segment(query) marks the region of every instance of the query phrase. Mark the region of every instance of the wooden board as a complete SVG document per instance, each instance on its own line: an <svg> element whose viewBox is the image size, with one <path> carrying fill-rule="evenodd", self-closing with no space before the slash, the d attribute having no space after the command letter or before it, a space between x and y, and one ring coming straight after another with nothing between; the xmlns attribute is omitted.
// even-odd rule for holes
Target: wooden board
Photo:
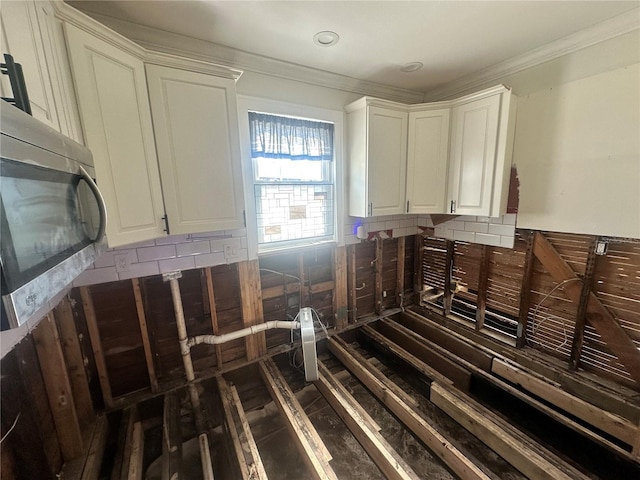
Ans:
<svg viewBox="0 0 640 480"><path fill-rule="evenodd" d="M566 392L542 378L503 360L497 358L493 361L492 372L558 407L597 428L632 446L638 435L638 427L625 419L594 406Z"/></svg>
<svg viewBox="0 0 640 480"><path fill-rule="evenodd" d="M242 305L243 327L247 327L260 324L264 322L263 310L261 293L260 274L258 260L251 260L253 261L239 262L238 267ZM245 337L245 342L248 361L254 359L266 353L266 341L264 331L256 334Z"/></svg>
<svg viewBox="0 0 640 480"><path fill-rule="evenodd" d="M267 475L255 441L248 422L241 402L236 389L233 385L229 385L223 376L217 378L218 388L222 402L224 413L226 428L231 438L238 464L243 480L267 480Z"/></svg>
<svg viewBox="0 0 640 480"><path fill-rule="evenodd" d="M377 426L367 414L363 416L361 408L357 408L358 403L346 390L321 362L319 362L319 380L313 383L363 447L367 453L388 479L397 480L419 479L419 477L377 430Z"/></svg>
<svg viewBox="0 0 640 480"><path fill-rule="evenodd" d="M348 322L348 309L347 266L347 258L346 247L339 246L334 249L334 274L335 278L334 295L334 308L336 320L336 328L340 330L346 327Z"/></svg>
<svg viewBox="0 0 640 480"><path fill-rule="evenodd" d="M381 372L338 337L332 337L327 342L330 351L390 410L437 456L457 475L463 480L478 479L488 480L489 478L479 467L472 462L461 452L441 433L422 416L418 412L416 408L406 403L397 393L401 389L387 378L384 382L380 378L385 376Z"/></svg>
<svg viewBox="0 0 640 480"><path fill-rule="evenodd" d="M566 480L587 479L587 477L564 464L558 459L554 459L550 452L544 452L530 441L503 422L496 421L496 417L487 409L462 393L442 386L434 382L431 386L430 395L430 400L525 475L531 479L542 480Z"/></svg>
<svg viewBox="0 0 640 480"><path fill-rule="evenodd" d="M81 477L81 480L93 480L99 477L106 445L109 428L107 418L103 415L99 415L96 419L84 466Z"/></svg>
<svg viewBox="0 0 640 480"><path fill-rule="evenodd" d="M146 318L139 281L136 277L132 281L132 286L134 293L138 318L147 368L152 391L155 392L158 390L158 382L155 369L154 359L148 332Z"/></svg>
<svg viewBox="0 0 640 480"><path fill-rule="evenodd" d="M294 395L272 360L259 361L259 369L265 384L271 396L282 415L298 449L314 478L321 479L334 479L338 478L329 463L332 457Z"/></svg>
<svg viewBox="0 0 640 480"><path fill-rule="evenodd" d="M84 443L69 379L56 325L52 314L48 314L32 332L49 402L63 457L67 462L82 455L84 450Z"/></svg>
<svg viewBox="0 0 640 480"><path fill-rule="evenodd" d="M162 460L162 480L174 480L182 478L182 438L181 429L180 402L176 391L168 393L164 397L163 413Z"/></svg>
<svg viewBox="0 0 640 480"><path fill-rule="evenodd" d="M93 405L86 372L84 364L84 360L75 324L75 321L69 298L67 295L54 310L54 314L59 332L60 340L64 353L70 382L79 422L82 428L87 426L95 420Z"/></svg>
<svg viewBox="0 0 640 480"><path fill-rule="evenodd" d="M144 431L142 427L142 423L138 421L134 423L132 432L131 443L131 447L129 451L129 461L128 480L142 480L144 475L143 466L144 442Z"/></svg>
<svg viewBox="0 0 640 480"><path fill-rule="evenodd" d="M113 407L113 399L102 344L90 291L87 287L80 287L80 291L88 330L90 338L95 361L104 402L107 408Z"/></svg>

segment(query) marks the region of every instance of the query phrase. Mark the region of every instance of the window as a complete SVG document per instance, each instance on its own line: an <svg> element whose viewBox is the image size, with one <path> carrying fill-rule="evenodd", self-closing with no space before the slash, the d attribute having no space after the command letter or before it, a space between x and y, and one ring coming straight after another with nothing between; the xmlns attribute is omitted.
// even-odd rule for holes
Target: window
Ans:
<svg viewBox="0 0 640 480"><path fill-rule="evenodd" d="M334 240L335 236L335 198L334 123L248 111L254 196L257 225L258 250L263 250Z"/></svg>

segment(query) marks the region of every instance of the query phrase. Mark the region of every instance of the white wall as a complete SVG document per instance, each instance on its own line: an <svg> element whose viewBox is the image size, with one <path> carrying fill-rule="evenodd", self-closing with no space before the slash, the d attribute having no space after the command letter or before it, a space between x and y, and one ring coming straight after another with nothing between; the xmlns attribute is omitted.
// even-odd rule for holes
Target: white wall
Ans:
<svg viewBox="0 0 640 480"><path fill-rule="evenodd" d="M513 161L517 167L520 184L520 199L517 223L518 227L544 230L626 237L640 237L640 63L631 65L541 90L519 97Z"/></svg>

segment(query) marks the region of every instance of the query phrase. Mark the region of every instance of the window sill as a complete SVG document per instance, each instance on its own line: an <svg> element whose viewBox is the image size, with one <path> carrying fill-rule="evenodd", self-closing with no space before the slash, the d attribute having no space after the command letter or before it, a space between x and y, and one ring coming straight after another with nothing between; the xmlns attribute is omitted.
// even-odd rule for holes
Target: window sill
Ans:
<svg viewBox="0 0 640 480"><path fill-rule="evenodd" d="M307 244L283 245L268 247L270 246L258 247L258 257L264 257L286 253L299 252L337 245L338 243L335 239L312 242Z"/></svg>

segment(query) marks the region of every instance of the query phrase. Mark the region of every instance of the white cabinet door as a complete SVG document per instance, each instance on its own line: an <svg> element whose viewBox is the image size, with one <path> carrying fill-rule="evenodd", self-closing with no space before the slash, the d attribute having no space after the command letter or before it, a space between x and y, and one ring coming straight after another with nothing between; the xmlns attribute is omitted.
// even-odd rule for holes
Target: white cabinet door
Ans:
<svg viewBox="0 0 640 480"><path fill-rule="evenodd" d="M497 94L489 97L469 102L453 108L453 117L452 146L449 185L449 204L447 212L462 215L469 215L490 216L491 212L494 175L495 170L501 95Z"/></svg>
<svg viewBox="0 0 640 480"><path fill-rule="evenodd" d="M234 80L154 65L147 65L147 78L166 210L172 235L239 228L243 226L243 194L239 148L238 122Z"/></svg>
<svg viewBox="0 0 640 480"><path fill-rule="evenodd" d="M2 52L12 54L15 62L21 64L30 101L33 116L56 130L61 131L53 93L54 80L47 64L47 54L38 19L35 2L19 1L2 2L1 12L2 20ZM9 97L13 96L7 76L1 74L2 96Z"/></svg>
<svg viewBox="0 0 640 480"><path fill-rule="evenodd" d="M164 213L160 180L153 134L144 66L139 58L72 25L65 25L73 76L77 90L79 108L87 145L93 153L98 184L106 201L108 216L107 233L108 245L112 247L164 236Z"/></svg>
<svg viewBox="0 0 640 480"><path fill-rule="evenodd" d="M405 213L405 196L407 136L408 113L399 111L371 106L368 110L368 133L367 137L368 171L368 196L370 207L369 216L379 216Z"/></svg>
<svg viewBox="0 0 640 480"><path fill-rule="evenodd" d="M445 213L447 170L449 155L449 138L450 108L444 108L435 110L421 111L413 111L409 113L409 123L406 190L407 196L407 213Z"/></svg>

